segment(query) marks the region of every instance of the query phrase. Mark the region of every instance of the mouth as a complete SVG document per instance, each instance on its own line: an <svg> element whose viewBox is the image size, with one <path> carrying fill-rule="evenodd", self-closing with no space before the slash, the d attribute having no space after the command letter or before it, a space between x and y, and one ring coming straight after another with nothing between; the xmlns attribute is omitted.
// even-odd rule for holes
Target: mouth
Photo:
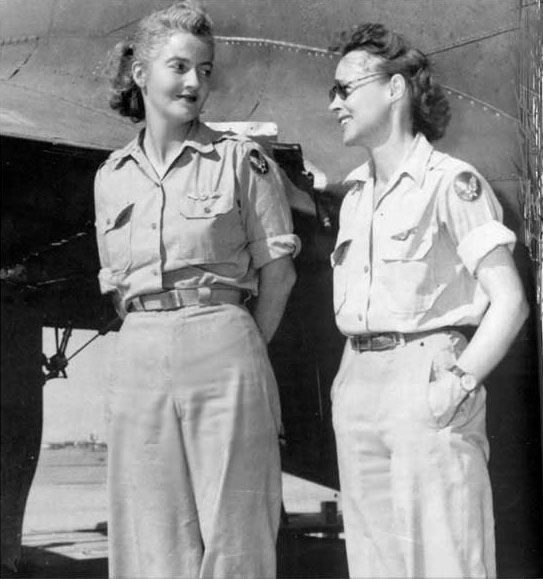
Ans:
<svg viewBox="0 0 543 579"><path fill-rule="evenodd" d="M339 116L338 121L342 127L345 127L351 118L352 117L345 116L344 117L340 117Z"/></svg>
<svg viewBox="0 0 543 579"><path fill-rule="evenodd" d="M190 93L183 93L185 94L180 94L176 95L177 99L179 100L183 100L190 103L196 103L198 100L198 95L197 95Z"/></svg>

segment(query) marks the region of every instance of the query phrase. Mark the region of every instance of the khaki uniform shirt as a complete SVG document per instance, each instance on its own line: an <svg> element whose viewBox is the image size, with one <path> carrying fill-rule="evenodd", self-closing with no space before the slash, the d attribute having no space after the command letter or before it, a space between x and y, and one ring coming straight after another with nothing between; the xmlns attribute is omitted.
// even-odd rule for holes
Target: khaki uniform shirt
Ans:
<svg viewBox="0 0 543 579"><path fill-rule="evenodd" d="M371 166L367 163L350 174L346 181L356 181L344 199L340 214L340 229L332 260L334 271L334 305L338 327L345 335L356 335L387 331L416 332L454 325L478 324L490 302L476 278L477 268L482 259L500 244L514 248L515 234L502 224L502 209L488 183L468 164L435 150L422 134L418 134L411 150L379 199L374 200L374 184Z"/></svg>
<svg viewBox="0 0 543 579"><path fill-rule="evenodd" d="M98 171L95 182L96 231L101 264L99 279L102 293L118 292L124 303L134 297L176 287L183 288L219 284L247 290L255 294L259 291L257 270L273 260L298 253L300 241L293 233L290 210L276 165L266 156L258 145L246 138L213 130L196 120L176 159L163 178L159 178L141 148L143 133L125 147L112 153Z"/></svg>

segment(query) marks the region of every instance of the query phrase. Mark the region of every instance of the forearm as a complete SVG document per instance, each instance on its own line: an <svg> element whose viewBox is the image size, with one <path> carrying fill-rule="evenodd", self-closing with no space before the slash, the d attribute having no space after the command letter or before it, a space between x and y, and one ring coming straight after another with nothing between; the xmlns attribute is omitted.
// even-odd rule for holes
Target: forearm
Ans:
<svg viewBox="0 0 543 579"><path fill-rule="evenodd" d="M259 293L253 313L255 321L259 328L266 343L272 339L283 315L290 292L296 280L296 275L293 263L292 258L288 256L269 263L260 269L259 274Z"/></svg>
<svg viewBox="0 0 543 579"><path fill-rule="evenodd" d="M464 370L475 376L478 382L483 381L490 372L496 367L506 354L525 321L528 314L528 307L522 294L514 297L499 300L492 303L486 313L477 331L469 345L459 358L458 365Z"/></svg>
<svg viewBox="0 0 543 579"><path fill-rule="evenodd" d="M475 273L483 289L489 298L490 305L484 316L480 325L469 345L459 358L458 365L465 371L475 376L478 382L484 380L503 358L526 320L529 310L521 281L509 250L503 246L498 246L485 256L480 262Z"/></svg>

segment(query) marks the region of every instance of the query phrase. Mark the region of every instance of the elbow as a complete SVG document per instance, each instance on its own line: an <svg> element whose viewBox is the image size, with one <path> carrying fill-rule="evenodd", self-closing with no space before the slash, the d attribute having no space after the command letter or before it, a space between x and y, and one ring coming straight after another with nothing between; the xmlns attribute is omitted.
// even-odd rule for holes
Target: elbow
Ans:
<svg viewBox="0 0 543 579"><path fill-rule="evenodd" d="M291 266L287 275L287 283L289 287L290 291L293 288L297 280L297 273L293 263L291 263Z"/></svg>
<svg viewBox="0 0 543 579"><path fill-rule="evenodd" d="M516 308L517 329L516 336L520 333L526 322L530 314L530 307L523 292L517 301Z"/></svg>
<svg viewBox="0 0 543 579"><path fill-rule="evenodd" d="M530 312L530 308L527 300L523 292L520 297L518 306L519 314L519 322L521 326L522 326L529 316Z"/></svg>
<svg viewBox="0 0 543 579"><path fill-rule="evenodd" d="M513 322L513 326L516 327L516 333L518 333L529 316L530 312L530 307L523 291L517 291L513 295L505 296L502 302L501 309L509 312L509 317Z"/></svg>
<svg viewBox="0 0 543 579"><path fill-rule="evenodd" d="M529 316L530 312L530 307L526 298L525 293L523 289L519 289L511 299L513 308L520 327L522 326Z"/></svg>
<svg viewBox="0 0 543 579"><path fill-rule="evenodd" d="M278 296L288 296L296 282L297 276L292 258L289 256L265 265L260 271L259 288L259 294L271 292Z"/></svg>
<svg viewBox="0 0 543 579"><path fill-rule="evenodd" d="M282 281L282 285L283 287L288 296L291 292L297 280L297 274L292 260L290 260L289 265L285 270Z"/></svg>
<svg viewBox="0 0 543 579"><path fill-rule="evenodd" d="M292 289L296 283L298 277L296 273L296 268L294 267L294 263L290 257L286 262L287 266L283 269L280 283L282 290L285 294L285 295L289 296Z"/></svg>

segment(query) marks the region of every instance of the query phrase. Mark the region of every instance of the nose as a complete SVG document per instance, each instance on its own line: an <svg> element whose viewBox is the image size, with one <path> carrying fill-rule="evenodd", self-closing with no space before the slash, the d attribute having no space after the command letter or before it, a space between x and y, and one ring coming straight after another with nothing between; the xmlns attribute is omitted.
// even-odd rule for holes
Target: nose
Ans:
<svg viewBox="0 0 543 579"><path fill-rule="evenodd" d="M340 110L342 101L341 101L336 92L333 99L330 103L327 109L331 112L336 112Z"/></svg>
<svg viewBox="0 0 543 579"><path fill-rule="evenodd" d="M200 78L197 71L195 67L193 67L185 73L184 78L184 83L186 87L193 88L199 88L201 83Z"/></svg>

